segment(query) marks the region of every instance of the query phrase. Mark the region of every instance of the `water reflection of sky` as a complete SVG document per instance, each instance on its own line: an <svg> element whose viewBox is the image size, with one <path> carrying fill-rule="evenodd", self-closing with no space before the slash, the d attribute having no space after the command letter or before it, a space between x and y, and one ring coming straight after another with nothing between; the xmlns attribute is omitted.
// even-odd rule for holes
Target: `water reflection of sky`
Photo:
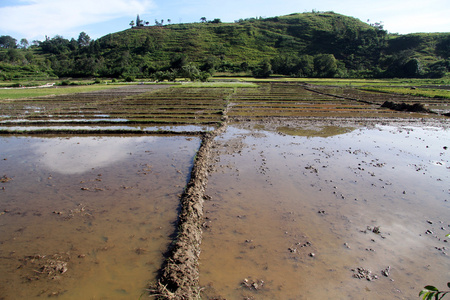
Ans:
<svg viewBox="0 0 450 300"><path fill-rule="evenodd" d="M97 126L93 126L88 126L23 126L0 126L0 130L8 131L12 133L17 131L22 132L28 132L40 130L66 130L72 132L79 130L84 132L89 131L95 132L96 131L104 131L129 130L133 130L137 132L141 131L148 132L168 131L175 132L182 132L205 131L209 131L214 130L214 127L205 125L204 126L190 125L164 126Z"/></svg>
<svg viewBox="0 0 450 300"><path fill-rule="evenodd" d="M57 172L63 174L81 174L95 168L104 167L122 161L136 149L136 144L142 142L151 143L155 141L155 137L137 137L133 138L129 137L125 138L115 137L74 137L66 139L43 139L38 143L34 144L32 147L33 152L38 156L39 163L53 172Z"/></svg>

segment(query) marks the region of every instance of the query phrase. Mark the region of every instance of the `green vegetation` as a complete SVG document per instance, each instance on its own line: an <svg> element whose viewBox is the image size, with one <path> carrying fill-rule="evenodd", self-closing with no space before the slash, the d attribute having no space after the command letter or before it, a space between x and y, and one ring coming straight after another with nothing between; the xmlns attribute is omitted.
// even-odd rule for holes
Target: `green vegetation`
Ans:
<svg viewBox="0 0 450 300"><path fill-rule="evenodd" d="M448 75L450 70L450 33L426 33L403 35L388 34L379 23L367 24L357 19L330 12L312 12L269 18L240 19L234 23L223 23L218 20L186 24L164 24L163 19L154 26L146 26L138 17L136 26L118 33L109 34L97 40L93 40L83 31L77 39L70 40L57 36L29 45L26 39L17 44L17 40L9 36L0 36L0 80L35 80L66 77L86 77L119 78L126 81L145 78L161 81L172 81L180 77L195 81L207 81L215 72L242 74L263 78L275 74L303 78L307 77L326 78L440 78Z"/></svg>
<svg viewBox="0 0 450 300"><path fill-rule="evenodd" d="M421 299L426 300L431 300L433 299L438 300L442 299L445 295L450 293L450 291L441 291L434 286L428 285L430 286L425 286L424 288L419 294L420 297L424 297ZM450 282L448 282L447 285L450 289Z"/></svg>
<svg viewBox="0 0 450 300"><path fill-rule="evenodd" d="M378 86L380 87L366 87L362 89L364 90L371 91L375 91L388 93L403 94L417 96L421 97L438 98L446 98L450 99L450 91L441 89L430 88L402 87L384 87Z"/></svg>
<svg viewBox="0 0 450 300"><path fill-rule="evenodd" d="M86 85L84 86L73 86L61 88L34 88L12 89L5 89L1 90L0 96L0 100L11 99L21 99L26 98L47 96L54 95L58 95L78 93L89 92L108 89L117 88L117 86L111 85Z"/></svg>
<svg viewBox="0 0 450 300"><path fill-rule="evenodd" d="M257 88L258 86L257 84L248 82L205 82L207 83L201 82L202 83L197 82L193 82L191 83L187 83L180 85L179 85L175 87L186 88L238 88Z"/></svg>

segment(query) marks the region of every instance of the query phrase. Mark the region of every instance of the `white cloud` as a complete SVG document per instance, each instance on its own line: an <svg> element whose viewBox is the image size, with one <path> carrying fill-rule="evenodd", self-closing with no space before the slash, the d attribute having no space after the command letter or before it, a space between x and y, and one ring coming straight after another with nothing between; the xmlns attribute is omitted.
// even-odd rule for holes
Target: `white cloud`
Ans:
<svg viewBox="0 0 450 300"><path fill-rule="evenodd" d="M230 0L226 1L218 0L27 0L8 1L14 6L6 6L0 7L0 34L7 34L19 39L23 37L30 39L42 39L45 34L52 37L58 33L66 38L75 37L82 31L86 31L92 37L96 38L109 33L128 28L128 23L140 14L141 18L148 20L171 18L173 22L197 22L203 16L209 19L220 18L225 22L231 22L237 19L261 16L269 17L297 12L307 12L313 9L321 11L332 11L357 18L365 22L369 19L373 22L383 21L387 30L391 32L407 33L418 32L450 31L450 0L382 0L372 1L350 0L319 0L315 1L297 0Z"/></svg>
<svg viewBox="0 0 450 300"><path fill-rule="evenodd" d="M62 32L66 32L77 27L104 22L121 17L134 16L138 13L148 13L155 6L152 0L45 0L33 0L31 1L21 1L20 5L0 8L0 26L4 32L15 32L30 38L44 35L53 36Z"/></svg>

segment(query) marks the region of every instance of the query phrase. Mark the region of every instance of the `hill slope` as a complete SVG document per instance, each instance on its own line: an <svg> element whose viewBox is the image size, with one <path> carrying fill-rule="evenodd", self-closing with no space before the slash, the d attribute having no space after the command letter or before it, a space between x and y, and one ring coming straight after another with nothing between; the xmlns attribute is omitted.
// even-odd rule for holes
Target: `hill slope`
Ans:
<svg viewBox="0 0 450 300"><path fill-rule="evenodd" d="M220 23L220 21L160 26L140 26L105 36L85 46L58 36L43 42L33 50L34 62L41 71L62 76L149 77L159 72L169 72L180 69L189 64L204 71L246 72L251 71L256 75L266 76L272 72L294 76L323 77L441 77L450 71L450 34L416 34L401 36L388 34L379 24L369 25L357 19L330 12L324 13L305 13L269 18L240 20L234 23ZM0 59L5 63L21 65L5 52L0 54Z"/></svg>

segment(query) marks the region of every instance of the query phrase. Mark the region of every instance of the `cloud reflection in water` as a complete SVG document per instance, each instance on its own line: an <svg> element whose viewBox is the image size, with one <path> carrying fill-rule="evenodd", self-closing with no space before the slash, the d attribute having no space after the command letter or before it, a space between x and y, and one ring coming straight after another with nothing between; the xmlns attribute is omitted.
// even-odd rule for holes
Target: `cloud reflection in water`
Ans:
<svg viewBox="0 0 450 300"><path fill-rule="evenodd" d="M75 137L66 139L45 139L34 145L33 150L38 157L40 157L39 162L45 167L52 171L62 174L82 174L94 168L104 167L123 160L136 150L137 145L144 143L151 143L155 141L154 137Z"/></svg>

